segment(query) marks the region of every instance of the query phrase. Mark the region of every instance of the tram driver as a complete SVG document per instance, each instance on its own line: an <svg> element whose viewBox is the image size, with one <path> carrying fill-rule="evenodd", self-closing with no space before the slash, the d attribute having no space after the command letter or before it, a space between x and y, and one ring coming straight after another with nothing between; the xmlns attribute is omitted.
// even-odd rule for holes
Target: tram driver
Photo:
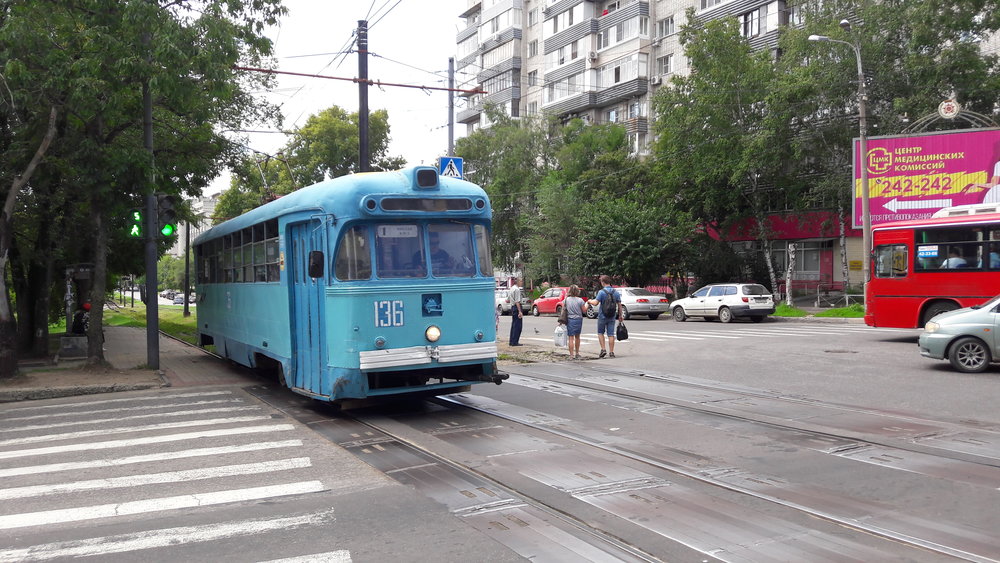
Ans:
<svg viewBox="0 0 1000 563"><path fill-rule="evenodd" d="M447 273L452 271L454 267L454 262L449 253L440 247L440 234L436 232L429 233L430 251L430 260L433 271L439 273ZM422 263L421 256L421 251L418 250L413 257L413 263L418 264Z"/></svg>

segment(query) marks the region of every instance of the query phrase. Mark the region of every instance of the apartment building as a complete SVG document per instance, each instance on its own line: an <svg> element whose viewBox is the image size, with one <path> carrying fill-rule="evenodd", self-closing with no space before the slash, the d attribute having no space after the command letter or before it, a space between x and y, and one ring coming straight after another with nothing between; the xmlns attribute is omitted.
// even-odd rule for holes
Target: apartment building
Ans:
<svg viewBox="0 0 1000 563"><path fill-rule="evenodd" d="M685 22L687 8L695 8L698 18L736 17L754 48L776 49L778 26L798 21L799 15L780 0L471 0L462 15L467 25L457 36L457 69L463 89L479 88L487 93L468 96L455 118L470 131L490 125L482 109L490 102L504 108L507 114L515 117L548 114L568 119L579 118L591 123L621 123L628 131L634 152L646 153L650 139L649 115L651 93L674 74L688 72L677 32Z"/></svg>

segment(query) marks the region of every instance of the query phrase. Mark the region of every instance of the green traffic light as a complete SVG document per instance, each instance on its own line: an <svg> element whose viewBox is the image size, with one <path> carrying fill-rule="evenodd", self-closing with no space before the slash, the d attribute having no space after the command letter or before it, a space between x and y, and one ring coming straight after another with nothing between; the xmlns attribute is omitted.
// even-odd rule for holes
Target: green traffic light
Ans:
<svg viewBox="0 0 1000 563"><path fill-rule="evenodd" d="M175 230L175 225L167 223L169 224L164 224L161 228L160 232L164 237L168 237L174 234Z"/></svg>

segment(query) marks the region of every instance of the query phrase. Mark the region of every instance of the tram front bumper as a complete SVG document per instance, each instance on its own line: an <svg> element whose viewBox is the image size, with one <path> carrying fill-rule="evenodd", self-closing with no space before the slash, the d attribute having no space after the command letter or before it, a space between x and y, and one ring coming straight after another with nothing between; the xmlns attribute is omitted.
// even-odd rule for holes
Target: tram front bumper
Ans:
<svg viewBox="0 0 1000 563"><path fill-rule="evenodd" d="M450 363L483 360L495 360L497 356L497 348L495 342L482 343L434 346L420 346L404 348L364 351L359 354L360 370L376 370L393 367L410 366L416 366L433 362L442 363Z"/></svg>

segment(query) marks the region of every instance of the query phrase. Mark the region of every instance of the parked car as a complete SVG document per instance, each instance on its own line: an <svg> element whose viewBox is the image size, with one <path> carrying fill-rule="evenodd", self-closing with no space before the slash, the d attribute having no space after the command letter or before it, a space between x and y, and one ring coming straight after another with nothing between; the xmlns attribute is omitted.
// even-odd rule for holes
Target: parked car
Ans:
<svg viewBox="0 0 1000 563"><path fill-rule="evenodd" d="M510 313L512 305L510 299L508 290L495 290L495 304L498 314L502 315Z"/></svg>
<svg viewBox="0 0 1000 563"><path fill-rule="evenodd" d="M653 293L643 288L635 287L624 287L615 289L620 293L624 319L628 320L634 315L645 315L652 320L656 319L662 314L668 311L669 303L668 299L662 295Z"/></svg>
<svg viewBox="0 0 1000 563"><path fill-rule="evenodd" d="M180 293L177 293L173 298L173 304L178 305L183 305L184 303L184 295Z"/></svg>
<svg viewBox="0 0 1000 563"><path fill-rule="evenodd" d="M918 346L922 356L934 359L947 359L953 368L963 373L978 373L986 370L1000 355L1000 342L995 335L1000 328L1000 295L985 303L938 314L925 324L924 330L918 338Z"/></svg>
<svg viewBox="0 0 1000 563"><path fill-rule="evenodd" d="M534 300L531 306L531 313L535 316L542 314L560 313L563 301L567 295L568 287L552 287L545 291L544 293Z"/></svg>
<svg viewBox="0 0 1000 563"><path fill-rule="evenodd" d="M690 317L703 317L707 320L717 318L724 323L730 323L734 318L747 317L754 322L761 322L769 315L775 313L775 304L769 291L764 286L757 284L727 283L725 284L712 284L702 287L688 297L676 300L670 304L670 311L674 321L683 321Z"/></svg>

